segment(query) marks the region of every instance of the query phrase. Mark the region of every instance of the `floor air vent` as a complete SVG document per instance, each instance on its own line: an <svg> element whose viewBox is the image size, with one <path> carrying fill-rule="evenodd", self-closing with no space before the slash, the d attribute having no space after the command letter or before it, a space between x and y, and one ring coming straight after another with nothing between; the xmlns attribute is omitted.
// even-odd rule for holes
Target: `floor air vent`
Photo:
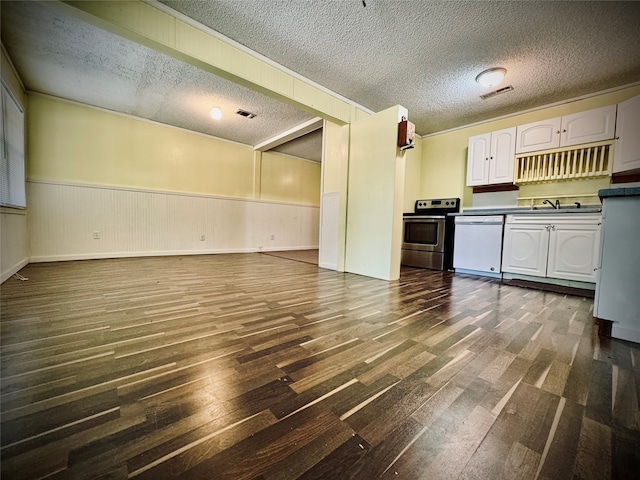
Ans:
<svg viewBox="0 0 640 480"><path fill-rule="evenodd" d="M509 85L488 93L480 96L481 99L487 99L500 94L505 93L514 89L513 86Z"/></svg>
<svg viewBox="0 0 640 480"><path fill-rule="evenodd" d="M257 115L253 113L240 109L238 109L236 113L236 114L252 119L256 117Z"/></svg>

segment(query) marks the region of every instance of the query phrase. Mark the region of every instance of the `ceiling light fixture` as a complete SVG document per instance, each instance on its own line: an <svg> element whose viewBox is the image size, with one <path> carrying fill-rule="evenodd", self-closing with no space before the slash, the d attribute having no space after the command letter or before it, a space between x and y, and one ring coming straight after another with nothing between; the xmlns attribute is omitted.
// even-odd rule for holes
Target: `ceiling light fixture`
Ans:
<svg viewBox="0 0 640 480"><path fill-rule="evenodd" d="M218 120L222 118L222 112L220 108L218 107L213 107L210 113L211 117L215 120Z"/></svg>
<svg viewBox="0 0 640 480"><path fill-rule="evenodd" d="M492 87L501 83L505 76L507 71L503 68L491 68L479 73L475 80L484 87Z"/></svg>

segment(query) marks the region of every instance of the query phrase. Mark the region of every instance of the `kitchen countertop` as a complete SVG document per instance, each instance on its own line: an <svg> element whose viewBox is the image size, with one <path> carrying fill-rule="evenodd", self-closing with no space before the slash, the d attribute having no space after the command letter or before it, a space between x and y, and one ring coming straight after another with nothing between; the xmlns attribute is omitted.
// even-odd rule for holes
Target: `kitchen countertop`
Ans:
<svg viewBox="0 0 640 480"><path fill-rule="evenodd" d="M580 208L571 207L556 209L550 207L536 208L532 209L527 207L503 208L468 209L467 209L462 212L450 214L450 216L489 215L527 214L550 214L554 215L561 214L588 214L599 213L603 210L601 206L588 206Z"/></svg>
<svg viewBox="0 0 640 480"><path fill-rule="evenodd" d="M617 188L603 189L599 190L598 195L602 198L610 197L633 196L640 196L640 187L632 187L628 188Z"/></svg>

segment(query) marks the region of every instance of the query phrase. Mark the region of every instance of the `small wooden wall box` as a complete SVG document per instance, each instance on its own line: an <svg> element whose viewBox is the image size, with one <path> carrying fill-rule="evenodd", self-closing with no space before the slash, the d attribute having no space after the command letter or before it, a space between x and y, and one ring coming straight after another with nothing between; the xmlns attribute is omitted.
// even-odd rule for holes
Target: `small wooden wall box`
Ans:
<svg viewBox="0 0 640 480"><path fill-rule="evenodd" d="M410 122L403 117L402 121L399 122L398 135L398 147L402 150L414 148L414 142L415 128L414 124Z"/></svg>

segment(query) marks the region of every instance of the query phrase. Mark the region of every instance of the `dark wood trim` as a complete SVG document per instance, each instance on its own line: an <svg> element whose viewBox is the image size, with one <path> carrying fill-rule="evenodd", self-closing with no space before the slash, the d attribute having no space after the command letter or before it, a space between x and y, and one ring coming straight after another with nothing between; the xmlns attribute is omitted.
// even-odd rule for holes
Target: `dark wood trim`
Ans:
<svg viewBox="0 0 640 480"><path fill-rule="evenodd" d="M615 173L612 176L611 183L614 184L634 182L640 182L640 169L636 169L638 170L633 170L625 172Z"/></svg>
<svg viewBox="0 0 640 480"><path fill-rule="evenodd" d="M473 187L473 194L480 193L502 192L504 191L518 191L520 186L508 183L501 184L482 186L477 186Z"/></svg>

